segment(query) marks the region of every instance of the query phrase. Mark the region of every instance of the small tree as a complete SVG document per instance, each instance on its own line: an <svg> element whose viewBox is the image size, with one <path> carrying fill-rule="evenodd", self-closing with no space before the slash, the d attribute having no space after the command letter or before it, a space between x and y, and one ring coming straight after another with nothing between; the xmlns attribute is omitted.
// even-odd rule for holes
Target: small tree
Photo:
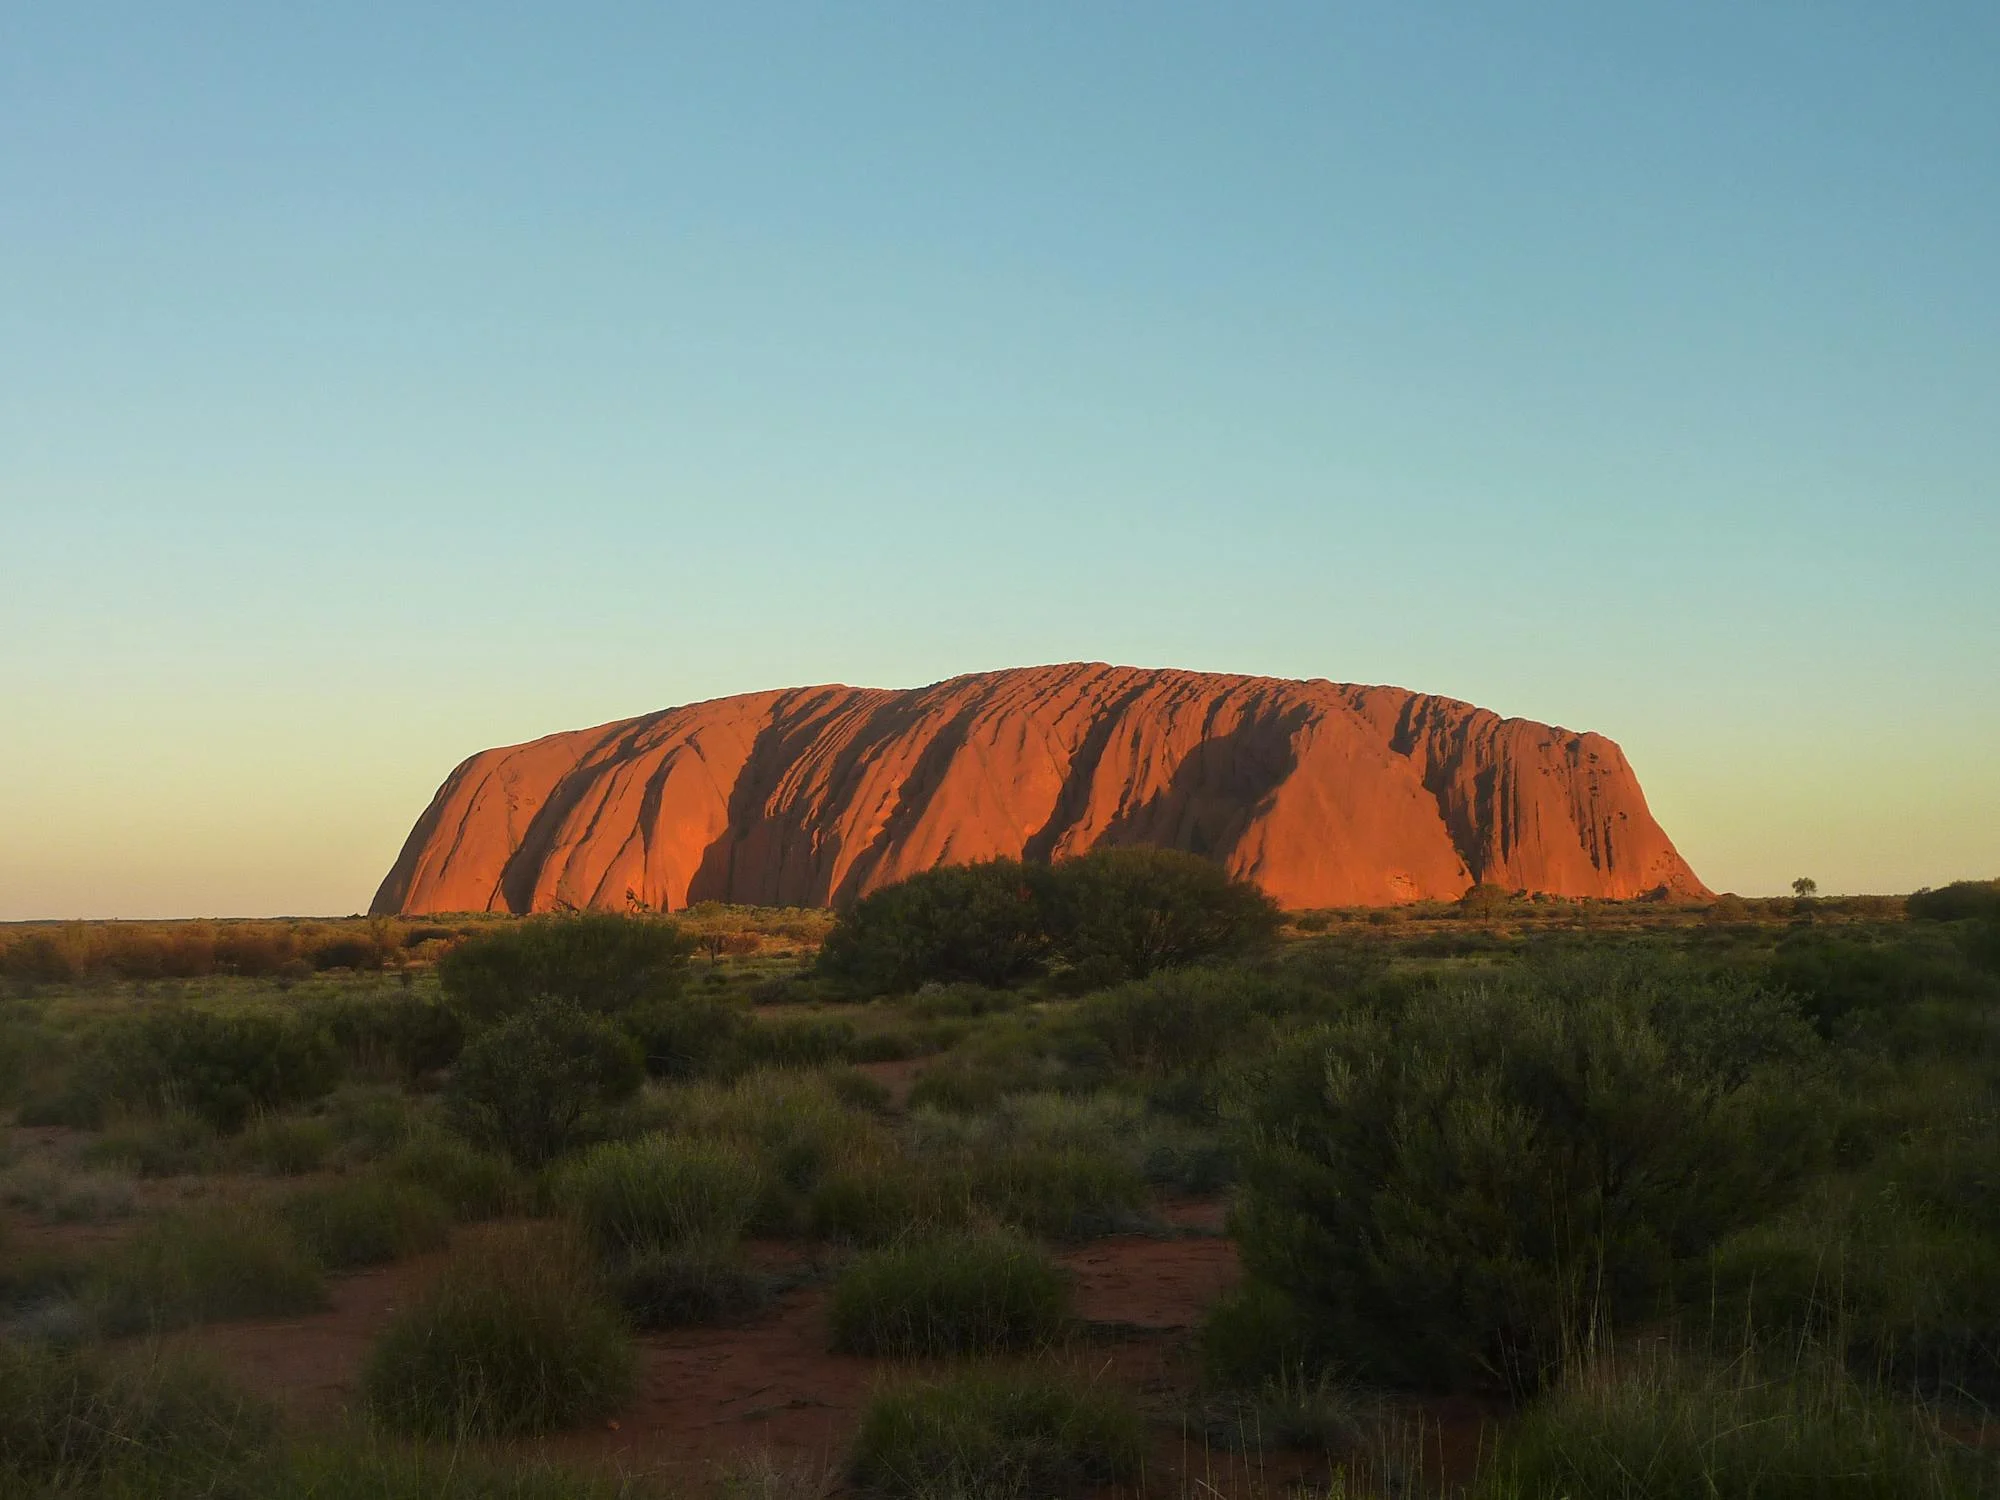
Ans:
<svg viewBox="0 0 2000 1500"><path fill-rule="evenodd" d="M675 998L682 988L693 941L676 923L655 918L592 912L539 917L498 927L468 939L445 956L438 966L440 985L453 1004L477 1021L497 1021L515 1014L539 998L558 999L585 1011L610 1014Z"/></svg>
<svg viewBox="0 0 2000 1500"><path fill-rule="evenodd" d="M1796 897L1801 900L1812 899L1817 893L1817 883L1813 878L1803 876L1791 881L1791 887Z"/></svg>
<svg viewBox="0 0 2000 1500"><path fill-rule="evenodd" d="M842 913L820 952L819 969L829 977L880 993L914 989L926 982L971 982L995 988L1020 982L1040 972L1050 952L1045 909L1050 871L1005 858L965 865L940 867L870 893Z"/></svg>
<svg viewBox="0 0 2000 1500"><path fill-rule="evenodd" d="M1254 884L1234 878L1214 862L1180 851L1148 847L1100 849L1053 866L1048 924L1056 949L1084 983L1109 984L1144 977L1159 970L1244 951L1272 938L1283 919L1277 905Z"/></svg>
<svg viewBox="0 0 2000 1500"><path fill-rule="evenodd" d="M499 1148L523 1167L536 1168L581 1142L593 1112L632 1096L644 1080L644 1063L638 1044L619 1029L564 1000L540 1000L466 1045L453 1072L445 1101L454 1124L479 1145Z"/></svg>

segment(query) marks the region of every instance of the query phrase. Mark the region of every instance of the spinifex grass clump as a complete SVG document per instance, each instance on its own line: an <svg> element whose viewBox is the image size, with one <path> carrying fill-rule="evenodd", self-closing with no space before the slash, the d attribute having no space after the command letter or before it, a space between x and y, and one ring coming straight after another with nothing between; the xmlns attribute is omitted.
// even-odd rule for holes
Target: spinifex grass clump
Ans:
<svg viewBox="0 0 2000 1500"><path fill-rule="evenodd" d="M380 1170L391 1178L419 1185L442 1199L460 1221L468 1222L500 1216L515 1206L524 1193L521 1179L507 1160L479 1150L457 1137L433 1130L410 1135L381 1161Z"/></svg>
<svg viewBox="0 0 2000 1500"><path fill-rule="evenodd" d="M1143 1452L1143 1422L1122 1394L1048 1370L1020 1368L972 1371L941 1382L910 1383L882 1390L869 1403L852 1451L849 1470L858 1485L875 1493L912 1500L941 1500L945 1497L1071 1495L1134 1475Z"/></svg>
<svg viewBox="0 0 2000 1500"><path fill-rule="evenodd" d="M859 1256L841 1275L832 1294L829 1317L834 1349L857 1354L914 1357L1023 1350L1045 1345L1059 1337L1070 1317L1070 1290L1065 1274L1039 1249L1011 1235L954 1235L882 1249Z"/></svg>
<svg viewBox="0 0 2000 1500"><path fill-rule="evenodd" d="M2000 1475L1941 1435L1926 1414L1855 1385L1832 1364L1805 1363L1774 1376L1743 1364L1719 1368L1660 1359L1582 1371L1533 1406L1510 1431L1476 1494L1483 1500L1554 1500L1575 1495L1601 1500L1681 1500L1692 1495L1720 1500L1956 1500L2000 1494Z"/></svg>
<svg viewBox="0 0 2000 1500"><path fill-rule="evenodd" d="M443 1200L423 1187L388 1176L364 1175L297 1192L282 1205L281 1215L301 1241L328 1269L346 1269L383 1263L444 1246L450 1234L451 1212Z"/></svg>
<svg viewBox="0 0 2000 1500"><path fill-rule="evenodd" d="M636 1358L622 1321L597 1290L577 1248L566 1237L536 1225L496 1232L461 1250L424 1296L396 1316L377 1342L364 1369L363 1388L369 1410L394 1431L439 1438L522 1435L551 1431L605 1414L630 1393Z"/></svg>
<svg viewBox="0 0 2000 1500"><path fill-rule="evenodd" d="M326 1293L320 1266L283 1224L257 1213L235 1211L200 1215L168 1215L144 1225L106 1256L86 1289L86 1300L108 1332L125 1333L171 1328L199 1322L315 1311L325 1305Z"/></svg>
<svg viewBox="0 0 2000 1500"><path fill-rule="evenodd" d="M751 1222L764 1188L763 1166L749 1149L731 1142L694 1140L657 1135L635 1141L600 1146L569 1167L558 1180L556 1194L600 1255L615 1256L698 1241L733 1243Z"/></svg>
<svg viewBox="0 0 2000 1500"><path fill-rule="evenodd" d="M272 1431L272 1413L231 1386L207 1365L185 1357L142 1357L115 1363L94 1351L69 1351L0 1342L0 1494L11 1496L202 1496L240 1492L227 1483L233 1470L260 1451Z"/></svg>

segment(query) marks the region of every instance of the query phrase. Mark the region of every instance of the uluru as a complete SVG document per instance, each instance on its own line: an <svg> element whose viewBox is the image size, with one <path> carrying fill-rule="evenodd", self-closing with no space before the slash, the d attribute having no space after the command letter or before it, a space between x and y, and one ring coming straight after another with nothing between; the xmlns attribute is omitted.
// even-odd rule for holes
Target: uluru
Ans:
<svg viewBox="0 0 2000 1500"><path fill-rule="evenodd" d="M720 698L474 754L450 773L412 830L371 905L373 913L530 912L563 907L679 909L704 900L763 905L835 905L932 867L1002 856L1049 861L1104 845L1153 844L1209 856L1291 909L1457 898L1476 883L1576 898L1708 893L1650 813L1635 775L1615 742L1400 688L1072 663L974 674L907 691L821 685Z"/></svg>

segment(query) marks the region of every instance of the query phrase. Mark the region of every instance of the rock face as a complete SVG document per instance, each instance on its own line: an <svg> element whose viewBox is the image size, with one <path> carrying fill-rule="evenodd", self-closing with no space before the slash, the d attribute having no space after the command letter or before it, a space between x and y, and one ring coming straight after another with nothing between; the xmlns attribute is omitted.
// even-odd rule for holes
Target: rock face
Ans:
<svg viewBox="0 0 2000 1500"><path fill-rule="evenodd" d="M632 900L671 910L702 900L781 905L835 904L937 865L1001 856L1051 860L1106 844L1159 844L1210 856L1292 908L1456 898L1475 882L1569 896L1627 898L1655 891L1707 894L1650 814L1637 781L1616 743L1401 689L1079 664L969 675L908 692L827 686L733 696L477 754L453 770L415 827L373 901L373 912L540 911L563 904L622 909Z"/></svg>

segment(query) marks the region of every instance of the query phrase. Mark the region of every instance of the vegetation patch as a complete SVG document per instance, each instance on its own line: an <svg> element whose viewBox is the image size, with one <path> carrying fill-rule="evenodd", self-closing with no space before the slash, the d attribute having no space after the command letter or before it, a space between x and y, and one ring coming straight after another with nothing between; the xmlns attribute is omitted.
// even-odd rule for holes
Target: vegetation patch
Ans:
<svg viewBox="0 0 2000 1500"><path fill-rule="evenodd" d="M319 1310L327 1301L320 1265L282 1222L255 1212L234 1210L224 1213L169 1214L144 1224L107 1254L86 1288L86 1301L107 1332L128 1333L162 1330L199 1322L284 1315Z"/></svg>
<svg viewBox="0 0 2000 1500"><path fill-rule="evenodd" d="M1014 1236L987 1234L943 1237L883 1248L859 1256L839 1275L828 1308L833 1348L841 1353L912 1357L1018 1351L1047 1345L1061 1336L1071 1316L1068 1278L1043 1252Z"/></svg>
<svg viewBox="0 0 2000 1500"><path fill-rule="evenodd" d="M1102 1385L1084 1383L1054 1371L1023 1367L972 1371L941 1381L903 1384L880 1391L867 1405L850 1459L850 1473L859 1486L874 1493L917 1500L980 1496L1066 1496L1135 1476L1143 1454L1143 1422L1126 1397Z"/></svg>
<svg viewBox="0 0 2000 1500"><path fill-rule="evenodd" d="M635 1355L620 1315L600 1294L573 1244L536 1226L498 1232L460 1250L427 1293L395 1317L368 1356L362 1386L369 1410L391 1430L432 1438L498 1437L549 1432L606 1414L628 1395L635 1377Z"/></svg>
<svg viewBox="0 0 2000 1500"><path fill-rule="evenodd" d="M445 1201L427 1189L391 1176L368 1174L296 1192L281 1205L280 1214L304 1246L328 1269L339 1270L385 1263L445 1246L453 1217Z"/></svg>

